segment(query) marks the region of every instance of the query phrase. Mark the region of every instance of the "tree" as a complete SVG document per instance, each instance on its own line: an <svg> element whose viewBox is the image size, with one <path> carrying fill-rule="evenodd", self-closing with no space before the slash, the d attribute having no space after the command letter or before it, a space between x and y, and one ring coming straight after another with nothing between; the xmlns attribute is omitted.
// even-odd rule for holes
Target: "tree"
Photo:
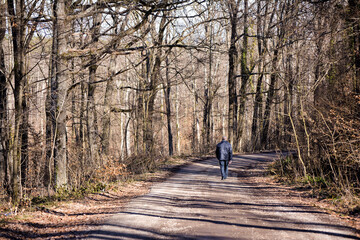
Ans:
<svg viewBox="0 0 360 240"><path fill-rule="evenodd" d="M354 0L348 0L348 8L347 13L348 11L347 17L348 25L350 29L350 35L349 33L351 47L353 50L353 61L355 69L354 92L358 94L360 94L360 25L359 21L360 13L360 4L358 1Z"/></svg>
<svg viewBox="0 0 360 240"><path fill-rule="evenodd" d="M54 163L54 188L57 190L62 187L67 187L68 180L67 177L67 141L66 120L68 105L68 92L69 88L68 65L69 56L67 55L68 47L68 35L70 27L66 12L68 1L66 0L57 0L53 2L54 26L54 32L57 34L54 36L53 47L55 55L53 57L55 60L52 66L54 74L54 80L52 84L56 85L51 87L52 92L51 93L53 101L52 104L56 105L51 107L55 110L53 121L54 131L54 147L53 151Z"/></svg>
<svg viewBox="0 0 360 240"><path fill-rule="evenodd" d="M9 15L14 17L10 19L12 37L14 68L13 66L14 76L14 85L13 92L14 96L15 114L15 120L11 147L12 165L10 168L11 185L10 189L12 201L16 205L18 204L22 196L21 175L21 162L22 156L21 151L22 147L21 136L23 128L21 129L23 118L23 112L24 89L26 80L25 77L25 36L25 2L22 0L7 0L7 6Z"/></svg>
<svg viewBox="0 0 360 240"><path fill-rule="evenodd" d="M94 98L96 86L96 74L99 62L99 57L96 52L92 54L90 51L89 70L89 75L87 97L86 115L87 125L87 137L89 153L88 157L90 164L96 168L99 164L99 153L98 138L99 134L98 127L97 113L95 105L95 98ZM100 35L100 30L102 15L96 8L94 14L92 18L92 25L90 29L91 35L91 43L94 48L99 48L98 43Z"/></svg>
<svg viewBox="0 0 360 240"><path fill-rule="evenodd" d="M156 36L157 36L154 40L154 44L155 50L147 57L153 57L154 59L153 64L150 69L147 67L147 71L150 75L147 83L145 83L145 86L148 90L145 95L144 116L144 125L143 132L144 136L145 152L151 156L153 156L154 152L154 137L153 120L155 108L155 100L158 89L161 67L163 56L163 52L161 46L164 42L165 32L167 24L167 11L163 11L162 15Z"/></svg>
<svg viewBox="0 0 360 240"><path fill-rule="evenodd" d="M166 67L165 72L166 70L165 76L166 82L164 82L164 92L165 98L166 112L167 122L168 140L169 152L169 156L171 156L174 154L173 145L173 137L171 125L171 103L170 99L171 91L171 82L170 75L169 70L170 72L169 65L169 60L167 56L166 59Z"/></svg>
<svg viewBox="0 0 360 240"><path fill-rule="evenodd" d="M239 2L235 0L227 1L227 7L229 12L230 24L230 44L228 52L229 61L228 82L229 105L228 114L228 136L229 142L236 146L239 144L236 141L236 135L238 131L238 112L237 114L238 109L237 92L236 75L238 52L236 45L238 38L237 30L238 20L239 6Z"/></svg>
<svg viewBox="0 0 360 240"><path fill-rule="evenodd" d="M245 117L245 111L247 96L246 92L247 88L248 82L250 78L251 67L248 66L248 49L249 25L248 20L249 10L248 1L244 0L244 4L243 25L243 42L241 52L241 64L240 62L241 70L241 84L239 94L239 98L238 122L237 127L238 125L238 130L235 136L234 146L234 150L237 151L240 149L240 141L242 137L243 133Z"/></svg>
<svg viewBox="0 0 360 240"><path fill-rule="evenodd" d="M277 38L275 43L273 52L271 69L270 80L267 97L266 100L264 116L262 129L261 136L261 146L265 149L268 142L269 127L270 127L271 112L274 99L275 89L278 77L278 70L279 50L280 46L281 48L282 41L284 34L284 24L277 29ZM286 3L281 4L283 5L278 6L278 1L276 0L274 4L274 9L280 6L281 12L278 21L281 22L285 16L284 10L286 6Z"/></svg>
<svg viewBox="0 0 360 240"><path fill-rule="evenodd" d="M262 124L261 123L263 111L263 83L265 72L264 74L265 68L265 51L267 47L266 40L265 24L268 11L269 4L266 4L263 16L262 11L263 7L260 0L257 3L256 27L257 41L258 57L259 58L257 71L258 71L256 87L256 92L254 102L253 113L253 117L251 131L251 135L252 151L261 149L259 145L260 133L261 129L259 129ZM268 26L272 24L272 18L271 16Z"/></svg>
<svg viewBox="0 0 360 240"><path fill-rule="evenodd" d="M5 59L3 45L3 41L5 37L6 29L6 22L4 17L0 17L0 182L2 182L4 186L8 186L8 149L8 136L7 131L8 133L7 120L7 84L5 63ZM5 12L6 8L5 4L0 3L0 12Z"/></svg>
<svg viewBox="0 0 360 240"><path fill-rule="evenodd" d="M211 20L214 16L212 10L213 4L209 3L207 7L208 14L207 19L210 22L205 24L205 34L206 42L208 49L207 63L204 67L205 72L204 77L204 98L203 121L202 137L203 141L203 152L206 153L210 151L209 147L211 142L211 124L212 108L214 97L216 90L214 90L213 81L213 73L214 65L213 52L214 44L213 46L214 38L214 28Z"/></svg>

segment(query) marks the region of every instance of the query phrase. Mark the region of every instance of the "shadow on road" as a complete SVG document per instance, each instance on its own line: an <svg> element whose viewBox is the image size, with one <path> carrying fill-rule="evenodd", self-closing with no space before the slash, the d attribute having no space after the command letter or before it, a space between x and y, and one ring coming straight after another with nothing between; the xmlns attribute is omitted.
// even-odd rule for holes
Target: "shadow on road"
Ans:
<svg viewBox="0 0 360 240"><path fill-rule="evenodd" d="M173 220L179 220L190 221L192 225L194 221L195 222L203 222L221 225L227 225L236 226L242 228L250 228L270 230L280 231L301 232L306 233L321 234L325 236L334 236L349 239L360 239L355 236L333 232L327 231L312 230L281 227L269 227L265 226L244 224L234 223L223 221L211 220L207 219L191 218L176 217L172 217L161 215L153 215L140 213L130 212L123 212L128 214L153 217L162 218ZM163 238L165 237L179 239L228 239L226 238L215 237L209 236L196 236L176 234L161 233L157 231L152 231L148 229L142 228L134 228L126 226L119 224L111 224L111 226L118 228L126 228L143 232L149 232ZM102 230L96 232L96 234L101 236L97 237L93 237L93 239L113 239L111 238L106 238L112 236L118 239L124 237L130 237L136 239L153 239L146 236L147 235L136 234L132 234L117 232L100 231ZM342 229L344 228L351 229L351 228L338 225L324 224L314 223L312 222L307 224L312 226L315 225L325 226L331 228L337 228ZM297 222L290 222L290 224L304 224ZM289 224L289 222L283 222L279 221L280 224L284 223ZM241 231L241 229L238 230Z"/></svg>
<svg viewBox="0 0 360 240"><path fill-rule="evenodd" d="M214 159L198 162L192 166L182 169L175 175L163 183L157 186L148 194L135 200L137 205L132 205L120 213L121 217L115 218L105 224L103 228L93 234L91 239L152 239L156 238L167 239L249 239L249 235L243 235L245 238L220 236L201 234L194 232L169 229L163 226L175 226L186 230L188 226L202 226L209 229L224 229L228 227L238 232L258 231L264 234L272 233L279 237L270 239L282 239L282 233L290 235L305 236L301 239L315 239L310 236L315 236L319 239L360 239L354 235L355 229L351 227L345 226L329 221L322 222L314 220L330 217L326 213L309 206L285 202L267 201L278 196L281 187L269 186L258 186L248 174L243 180L242 175L238 173L239 169L259 168L277 156L273 153L236 156L230 169L230 181L220 181L218 161ZM136 224L137 219L146 219L145 222L156 222L152 225L147 226ZM233 193L240 193L251 197L242 200L242 195L238 198L228 197ZM127 218L133 220L126 222L121 221ZM314 215L318 217L307 219L306 218ZM157 226L157 222L163 227ZM250 199L261 199L256 201ZM297 215L302 216L297 219Z"/></svg>

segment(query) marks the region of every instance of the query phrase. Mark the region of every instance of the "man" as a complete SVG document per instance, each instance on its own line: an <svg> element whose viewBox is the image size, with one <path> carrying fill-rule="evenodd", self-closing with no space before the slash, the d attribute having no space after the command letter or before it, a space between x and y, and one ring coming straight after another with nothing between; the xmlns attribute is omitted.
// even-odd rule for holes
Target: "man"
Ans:
<svg viewBox="0 0 360 240"><path fill-rule="evenodd" d="M231 144L227 141L225 136L223 136L221 142L217 144L216 149L216 156L219 161L221 174L222 178L220 179L222 180L226 179L228 175L228 165L231 163L233 155L232 152L232 148Z"/></svg>

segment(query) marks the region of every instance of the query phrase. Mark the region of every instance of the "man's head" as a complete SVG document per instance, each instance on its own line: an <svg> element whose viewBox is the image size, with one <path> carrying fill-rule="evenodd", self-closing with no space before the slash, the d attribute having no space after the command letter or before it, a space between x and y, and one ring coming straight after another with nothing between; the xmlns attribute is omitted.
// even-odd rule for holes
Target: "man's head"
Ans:
<svg viewBox="0 0 360 240"><path fill-rule="evenodd" d="M227 140L226 136L222 136L222 141L226 141Z"/></svg>

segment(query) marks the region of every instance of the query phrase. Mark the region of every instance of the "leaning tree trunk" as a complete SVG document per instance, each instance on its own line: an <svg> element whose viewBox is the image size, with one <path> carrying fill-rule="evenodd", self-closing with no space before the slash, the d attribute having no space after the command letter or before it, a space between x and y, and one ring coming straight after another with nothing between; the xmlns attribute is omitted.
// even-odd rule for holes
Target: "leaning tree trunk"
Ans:
<svg viewBox="0 0 360 240"><path fill-rule="evenodd" d="M293 92L294 80L291 63L292 61L292 55L289 53L287 53L287 69L286 80L284 96L284 100L283 127L284 135L282 144L285 148L291 141L291 128L290 117L292 116L292 112ZM286 51L290 51L289 47Z"/></svg>

